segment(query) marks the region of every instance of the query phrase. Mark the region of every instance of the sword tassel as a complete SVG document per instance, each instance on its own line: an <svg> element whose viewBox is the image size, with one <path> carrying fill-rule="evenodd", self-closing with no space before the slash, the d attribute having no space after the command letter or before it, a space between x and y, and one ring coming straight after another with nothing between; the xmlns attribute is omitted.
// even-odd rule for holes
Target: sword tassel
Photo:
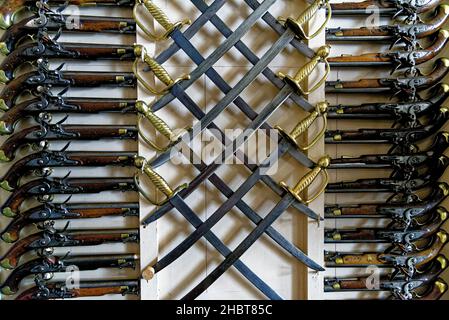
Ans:
<svg viewBox="0 0 449 320"><path fill-rule="evenodd" d="M133 13L135 18L136 22L143 31L152 41L157 42L162 41L168 39L171 33L182 28L185 25L191 24L191 20L187 19L174 23L167 16L153 1L149 0L138 0L135 5ZM155 20L165 29L165 33L161 35L156 35L147 29L140 20L137 14L137 10L139 6L144 6Z"/></svg>
<svg viewBox="0 0 449 320"><path fill-rule="evenodd" d="M154 59L149 55L144 47L140 45L135 45L135 55L140 58L137 58L133 65L133 71L136 77L141 84L151 93L155 95L162 95L169 91L172 87L181 81L190 79L190 75L184 75L174 80L164 68ZM151 87L140 75L137 68L139 63L139 61L143 61L151 70L154 74L160 81L167 86L162 90L158 90Z"/></svg>

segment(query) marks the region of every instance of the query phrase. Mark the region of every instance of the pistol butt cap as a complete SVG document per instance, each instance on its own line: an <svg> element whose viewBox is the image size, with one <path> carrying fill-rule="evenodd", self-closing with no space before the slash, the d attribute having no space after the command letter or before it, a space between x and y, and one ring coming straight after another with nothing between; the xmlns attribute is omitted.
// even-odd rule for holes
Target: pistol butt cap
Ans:
<svg viewBox="0 0 449 320"><path fill-rule="evenodd" d="M440 182L438 186L443 192L444 196L445 196L449 195L449 187L447 183L443 182L441 184Z"/></svg>
<svg viewBox="0 0 449 320"><path fill-rule="evenodd" d="M439 59L439 61L444 65L442 66L449 67L449 59L444 57L442 58Z"/></svg>
<svg viewBox="0 0 449 320"><path fill-rule="evenodd" d="M4 287L0 290L0 300L2 300L2 294L5 295L12 295L16 293L15 291L11 290L12 289L8 286Z"/></svg>
<svg viewBox="0 0 449 320"><path fill-rule="evenodd" d="M15 235L8 232L4 233L1 237L2 240L7 243L12 243L18 240L18 237Z"/></svg>
<svg viewBox="0 0 449 320"><path fill-rule="evenodd" d="M438 232L437 235L441 242L444 244L446 243L448 239L448 235L446 231L442 230Z"/></svg>
<svg viewBox="0 0 449 320"><path fill-rule="evenodd" d="M2 180L4 181L0 182L0 187L6 191L9 191L10 192L14 190L14 188L10 186L9 182L6 180Z"/></svg>
<svg viewBox="0 0 449 320"><path fill-rule="evenodd" d="M12 265L10 261L10 259L6 258L1 261L0 262L0 266L5 269L10 270L15 268L15 265Z"/></svg>
<svg viewBox="0 0 449 320"><path fill-rule="evenodd" d="M3 121L0 121L0 135L8 135L12 133L12 129L6 125L7 124Z"/></svg>
<svg viewBox="0 0 449 320"><path fill-rule="evenodd" d="M440 263L441 269L441 270L445 270L447 268L448 264L448 262L444 255L439 255L436 260Z"/></svg>
<svg viewBox="0 0 449 320"><path fill-rule="evenodd" d="M449 14L449 5L445 4L441 4L439 7L439 9L443 11L445 14Z"/></svg>
<svg viewBox="0 0 449 320"><path fill-rule="evenodd" d="M445 39L449 38L449 31L445 29L440 29L439 34L441 34Z"/></svg>
<svg viewBox="0 0 449 320"><path fill-rule="evenodd" d="M442 279L438 279L435 283L435 285L441 293L443 293L447 291L448 286Z"/></svg>
<svg viewBox="0 0 449 320"><path fill-rule="evenodd" d="M10 158L6 156L5 152L2 150L0 150L0 162L8 162L12 160Z"/></svg>
<svg viewBox="0 0 449 320"><path fill-rule="evenodd" d="M0 42L0 54L6 55L5 56L9 54L10 52L8 48L6 43L4 42Z"/></svg>
<svg viewBox="0 0 449 320"><path fill-rule="evenodd" d="M441 221L444 221L448 219L449 213L444 207L439 207L438 206L437 211L440 216Z"/></svg>
<svg viewBox="0 0 449 320"><path fill-rule="evenodd" d="M5 30L12 26L13 22L12 20L12 16L10 15L2 15L4 14L0 15L0 28Z"/></svg>
<svg viewBox="0 0 449 320"><path fill-rule="evenodd" d="M5 71L4 70L0 70L0 84L7 84L11 79L7 76Z"/></svg>
<svg viewBox="0 0 449 320"><path fill-rule="evenodd" d="M9 108L6 104L4 100L5 99L0 99L0 110L6 111L10 109Z"/></svg>
<svg viewBox="0 0 449 320"><path fill-rule="evenodd" d="M12 218L16 216L16 213L9 207L5 207L4 209L3 207L2 213L4 216Z"/></svg>
<svg viewBox="0 0 449 320"><path fill-rule="evenodd" d="M441 83L440 86L441 89L444 93L449 92L449 85L445 83ZM448 33L449 35L449 32Z"/></svg>

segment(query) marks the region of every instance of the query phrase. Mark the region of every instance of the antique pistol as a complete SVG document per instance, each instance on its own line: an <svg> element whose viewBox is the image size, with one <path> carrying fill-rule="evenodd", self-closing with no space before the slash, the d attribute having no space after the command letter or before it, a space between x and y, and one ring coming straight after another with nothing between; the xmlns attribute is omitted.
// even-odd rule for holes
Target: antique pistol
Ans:
<svg viewBox="0 0 449 320"><path fill-rule="evenodd" d="M382 103L369 103L358 105L336 105L328 107L328 119L341 119L392 120L401 127L415 127L422 124L419 118L424 116L431 115L438 110L449 96L449 85L442 83L435 87L435 89L428 99L420 101L412 102Z"/></svg>
<svg viewBox="0 0 449 320"><path fill-rule="evenodd" d="M115 280L93 281L80 281L78 288L67 287L67 283L65 282L43 283L41 284L26 290L18 296L15 300L41 300L66 299L101 296L112 294L124 295L139 295L140 289L140 280L136 279L134 280Z"/></svg>
<svg viewBox="0 0 449 320"><path fill-rule="evenodd" d="M406 74L415 75L416 69L415 67L432 59L438 55L445 47L449 38L449 31L442 29L438 33L435 40L431 45L424 49L418 49L413 51L405 50L399 50L388 52L372 53L368 53L360 55L342 55L338 57L332 57L328 58L328 61L332 67L379 67L384 66L392 68L391 74L400 69L407 69Z"/></svg>
<svg viewBox="0 0 449 320"><path fill-rule="evenodd" d="M58 220L81 219L92 219L104 217L139 217L139 202L134 202L124 203L120 202L104 203L68 203L67 201L63 203L55 203L47 202L33 208L29 209L14 217L12 220L0 234L2 240L8 243L12 243L19 240L21 230L30 225L35 224L42 229L51 221Z"/></svg>
<svg viewBox="0 0 449 320"><path fill-rule="evenodd" d="M89 140L112 139L127 139L136 140L138 137L138 128L134 125L65 125L60 122L53 124L43 121L41 125L29 127L18 132L12 135L4 142L0 148L0 161L8 162L14 159L16 151L20 148L26 145L30 145L47 148L49 141L68 140ZM127 158L126 160L131 160Z"/></svg>
<svg viewBox="0 0 449 320"><path fill-rule="evenodd" d="M326 267L359 267L376 266L382 268L395 268L397 272L396 273L400 272L410 278L412 278L418 270L437 257L447 242L448 238L448 234L443 230L441 230L435 234L427 247L420 250L421 251L404 252L399 248L389 249L385 252L356 253L350 252L351 253L331 252L325 251L325 261Z"/></svg>
<svg viewBox="0 0 449 320"><path fill-rule="evenodd" d="M449 6L445 4L438 6L432 19L426 23L420 22L409 24L404 23L393 25L384 25L376 27L346 28L330 28L326 30L326 41L330 42L343 41L347 42L358 41L365 41L369 42L374 41L379 41L391 43L391 47L400 44L405 45L407 49L411 50L420 47L418 40L429 36L439 31L447 21L449 17Z"/></svg>
<svg viewBox="0 0 449 320"><path fill-rule="evenodd" d="M2 0L0 3L0 28L5 29L11 27L14 23L18 24L21 22L15 21L16 14L24 9L34 12L40 13L53 14L56 16L61 16L60 11L64 9L66 5L87 6L113 6L130 7L134 6L135 1L125 0L94 0L96 1L88 0L49 0L51 1L43 0ZM42 25L42 27L47 27L50 31L52 25L50 25L37 21L35 25ZM61 7L55 12L51 10L50 5L57 6ZM103 19L104 22L114 21L114 17L108 17ZM113 24L106 24L104 27L115 29ZM127 30L127 25L116 25L122 29ZM63 27L67 24L64 19L59 27ZM91 29L85 31L97 31L92 24ZM133 20L129 19L133 23L130 27L134 26L135 31L135 23ZM101 29L101 25L97 25L96 27Z"/></svg>
<svg viewBox="0 0 449 320"><path fill-rule="evenodd" d="M449 117L449 109L445 107L441 107L428 124L412 128L399 128L377 129L342 130L330 130L325 132L325 142L329 144L391 144L392 146L388 153L391 154L399 154L414 153L420 150L414 143L415 143L430 136L438 131L445 124Z"/></svg>
<svg viewBox="0 0 449 320"><path fill-rule="evenodd" d="M427 75L421 75L419 70L417 76L410 77L404 76L393 78L362 79L354 81L343 81L339 80L335 81L327 81L325 89L327 93L361 93L390 94L406 101L411 101L422 100L419 96L418 92L432 87L441 81L446 76L449 71L449 59L445 58L440 58L435 62L433 71Z"/></svg>
<svg viewBox="0 0 449 320"><path fill-rule="evenodd" d="M397 179L410 179L418 176L420 169L424 167L429 168L434 167L437 162L442 158L448 158L443 154L449 146L449 132L438 132L435 137L434 141L427 151L423 151L412 154L402 154L398 155L384 154L380 154L362 155L358 157L349 157L345 156L332 159L329 169L353 169L357 168L370 169L394 169L390 177Z"/></svg>
<svg viewBox="0 0 449 320"><path fill-rule="evenodd" d="M115 268L119 269L130 268L135 269L139 260L139 256L135 254L110 255L80 255L52 256L40 257L29 261L19 266L11 272L0 287L1 293L5 295L12 295L18 292L21 281L28 276L33 275L49 280L54 273L66 272L72 268L76 268L81 271L90 270L96 270L102 268Z"/></svg>
<svg viewBox="0 0 449 320"><path fill-rule="evenodd" d="M47 14L43 15L35 15L22 20L5 31L0 39L0 54L7 55L14 51L22 40L28 37L34 37L43 30L57 32L62 31L64 34L68 32L73 33L85 32L92 33L123 34L135 34L136 30L136 24L133 19L114 17L75 16L67 16L52 14ZM76 25L71 25L69 21L75 21L80 22Z"/></svg>
<svg viewBox="0 0 449 320"><path fill-rule="evenodd" d="M65 151L68 145L60 151L54 151L44 150L27 156L15 162L4 175L0 182L0 187L8 191L12 191L19 186L20 179L24 176L32 173L36 176L42 177L49 176L52 172L51 168L58 167L75 167L120 166L134 166L135 159L138 153L134 152L122 152L92 151Z"/></svg>
<svg viewBox="0 0 449 320"><path fill-rule="evenodd" d="M49 177L33 180L16 189L0 207L2 214L8 217L13 217L19 213L19 208L24 201L31 197L36 197L40 201L51 201L51 195L58 194L74 194L97 193L108 191L136 191L138 190L133 177L121 178L67 178L67 176L63 178L53 178Z"/></svg>
<svg viewBox="0 0 449 320"><path fill-rule="evenodd" d="M39 123L42 113L50 114L59 113L80 113L93 114L103 112L136 113L136 99L96 98L82 98L66 97L61 94L67 93L67 89L57 95L44 91L39 92L38 97L19 103L0 115L0 135L8 135L14 132L15 126L19 121L28 117L32 117Z"/></svg>
<svg viewBox="0 0 449 320"><path fill-rule="evenodd" d="M381 276L377 283L373 283L373 279L367 276L352 278L324 278L324 292L341 292L364 291L389 291L396 298L402 300L410 300L417 297L416 293L417 289L429 286L447 269L448 261L443 255L439 255L437 258L428 263L425 267L423 272L418 272L412 279L407 279L403 276L398 276L392 279L391 276Z"/></svg>
<svg viewBox="0 0 449 320"><path fill-rule="evenodd" d="M6 269L12 269L16 268L21 257L26 253L37 249L39 254L44 255L52 252L51 248L60 247L94 246L109 243L137 243L139 240L139 231L135 229L122 230L118 229L112 230L78 230L60 231L52 229L46 229L46 230L30 235L14 244L0 260L0 266Z"/></svg>
<svg viewBox="0 0 449 320"><path fill-rule="evenodd" d="M47 64L44 60L40 60L36 71L29 72L22 75L10 82L5 86L0 94L0 110L7 110L13 106L18 98L25 92L37 93L47 87L95 87L99 86L120 87L134 87L136 84L136 76L131 72L93 72L71 71L61 71L62 66L55 70L49 70Z"/></svg>
<svg viewBox="0 0 449 320"><path fill-rule="evenodd" d="M438 0L367 0L360 2L353 2L331 3L332 13L334 15L346 15L350 16L367 15L373 14L373 8L376 8L376 13L382 16L392 16L393 19L397 17L406 17L407 21L412 22L417 20L417 15L433 9L444 1Z"/></svg>
<svg viewBox="0 0 449 320"><path fill-rule="evenodd" d="M57 59L97 60L99 59L127 61L134 60L137 58L134 52L135 45L90 44L74 43L59 43L52 39L47 35L43 35L35 42L27 43L18 47L7 56L3 60L0 66L0 83L7 83L15 77L16 70L25 63L33 63L39 59Z"/></svg>
<svg viewBox="0 0 449 320"><path fill-rule="evenodd" d="M325 218L384 218L391 219L396 222L408 226L412 223L414 219L425 216L436 209L446 198L449 194L449 187L445 182L440 182L433 188L431 192L424 200L416 201L412 203L403 202L391 203L379 203L336 205L325 205ZM441 206L439 209L444 210Z"/></svg>
<svg viewBox="0 0 449 320"><path fill-rule="evenodd" d="M428 238L438 232L440 228L448 218L448 212L445 210L439 210L425 225L415 228L411 228L406 230L393 224L384 228L367 228L345 229L329 229L325 230L325 243L390 243L396 246L400 246L404 252L410 252L417 249L416 241L422 240Z"/></svg>
<svg viewBox="0 0 449 320"><path fill-rule="evenodd" d="M412 179L375 178L369 179L359 179L352 181L347 181L331 183L327 184L326 193L343 193L366 192L391 192L397 195L402 195L402 197L406 198L410 197L410 202L419 199L417 195L413 193L418 190L434 184L444 173L445 169L449 166L449 158L445 156L441 156L435 164L435 166L431 168L424 174Z"/></svg>

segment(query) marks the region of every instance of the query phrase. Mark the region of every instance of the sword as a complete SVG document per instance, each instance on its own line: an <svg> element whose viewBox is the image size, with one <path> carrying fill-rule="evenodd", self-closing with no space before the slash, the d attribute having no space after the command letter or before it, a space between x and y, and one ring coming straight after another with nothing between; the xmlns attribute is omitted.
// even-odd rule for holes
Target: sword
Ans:
<svg viewBox="0 0 449 320"><path fill-rule="evenodd" d="M150 167L143 158L139 158L139 164L143 172L157 188L160 191L165 195L174 206L178 206L182 209L180 211L186 219L190 223L196 228L203 222L198 217L183 200L177 201L179 191L186 187L183 185L173 190L170 187L161 176ZM257 288L269 298L273 300L283 300L280 296L266 284L241 261L237 261L236 266L237 270ZM210 231L205 236L206 240L212 245L225 257L229 255L231 251L215 234ZM148 201L154 204L159 204L150 198L144 190L140 188L140 183L137 175L135 178L135 183L138 187L140 191ZM153 278L154 274L153 269L148 268L143 271L142 276L144 279L149 280Z"/></svg>
<svg viewBox="0 0 449 320"><path fill-rule="evenodd" d="M224 163L226 158L233 155L236 150L251 137L251 136L282 104L294 91L303 94L308 94L301 88L301 83L315 68L322 59L326 63L325 57L327 56L329 48L325 46L318 50L316 56L298 71L295 77L280 75L286 83L283 88L278 94L263 110L253 121L247 129L238 137L233 141L227 144L225 150L204 170L192 182L186 191L186 195L190 194L193 190L217 170L221 163ZM325 113L327 106L326 102L318 105L316 110L293 130L291 137L284 133L286 139L296 145L295 139L309 127L320 114ZM143 223L147 224L162 216L167 211L164 209L155 212L153 216L143 221ZM298 160L306 166L311 166L310 160L303 154ZM327 71L323 78L309 91L313 91L323 83L329 72L329 68L327 64ZM323 133L322 131L306 149L314 145ZM268 158L272 160L277 158L277 151ZM259 178L260 174L257 169L253 174ZM158 159L151 162L153 168ZM283 134L284 130L279 130Z"/></svg>
<svg viewBox="0 0 449 320"><path fill-rule="evenodd" d="M192 300L196 298L202 293L211 285L245 253L252 245L263 234L266 229L276 221L278 217L290 207L293 202L298 201L306 204L310 203L320 196L322 192L323 192L328 180L328 175L326 169L330 162L330 157L323 157L318 162L316 166L302 178L294 188L288 187L285 183L281 183L281 185L286 191L285 195L262 221L238 246L223 262L192 290L181 299L184 300ZM303 200L300 194L307 189L310 185L320 174L324 174L324 183L322 188L313 196L307 200ZM323 271L324 269L320 267L317 271Z"/></svg>
<svg viewBox="0 0 449 320"><path fill-rule="evenodd" d="M212 109L209 116L210 120L204 122L204 124L208 124L230 104L234 101L243 90L263 71L276 55L280 52L297 36L303 39L307 37L302 29L301 25L309 20L320 8L324 6L323 1L326 1L326 5L329 6L326 0L317 0L303 12L297 20L289 18L285 23L288 27L281 37L271 49L265 54L251 71L221 100L217 106ZM262 16L268 7L272 5L265 0L241 26L224 42L220 48L213 53L196 69L190 75L190 79L180 83L180 89L184 90L200 77L204 73L226 52L234 46L241 38L242 29L247 31L247 24L252 22L253 18ZM169 103L175 98L173 91L165 95L158 100L152 107L152 111L157 111ZM313 36L317 34L324 28L324 24ZM326 24L330 17L328 13L328 18L325 23ZM208 125L203 126L197 125L201 128Z"/></svg>
<svg viewBox="0 0 449 320"><path fill-rule="evenodd" d="M203 236L230 210L240 201L243 197L261 178L262 174L262 170L267 168L279 158L279 156L286 153L288 148L293 148L298 146L294 139L300 132L304 132L308 127L304 125L308 123L315 117L311 115L310 117L299 123L289 136L287 133L279 146L260 166L256 168L248 179L241 185L237 191L233 193L215 213L193 233L177 247L154 265L151 269L153 274L159 272L174 261L186 251L197 241ZM186 195L182 195L184 197L192 192L196 186L197 186L215 171L219 166L219 164L214 164L200 169L201 174L194 179L188 188L184 190ZM314 269L320 269L318 265L302 254L300 261L302 261L308 266ZM172 194L177 196L178 202L185 201L181 199L182 190L179 194L165 192L168 202ZM172 203L173 207L178 209L182 213L181 207ZM231 153L225 150L220 158ZM310 164L307 166L312 167L313 163L306 157L305 158ZM235 142L227 144L235 147ZM308 207L301 205L302 209ZM145 219L144 224L148 221ZM159 203L157 205L164 205Z"/></svg>

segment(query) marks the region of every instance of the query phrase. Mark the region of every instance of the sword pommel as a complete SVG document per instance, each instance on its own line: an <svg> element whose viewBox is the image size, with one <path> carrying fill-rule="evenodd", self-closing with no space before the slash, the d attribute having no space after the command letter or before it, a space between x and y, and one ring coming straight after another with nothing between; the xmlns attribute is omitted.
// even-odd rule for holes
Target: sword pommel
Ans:
<svg viewBox="0 0 449 320"><path fill-rule="evenodd" d="M157 151L162 152L166 151L179 141L180 136L181 132L176 133L168 126L166 122L156 115L145 102L141 101L136 101L136 109L140 115L138 122L138 126L140 135L144 141L146 143L152 148ZM143 117L146 118L155 129L158 132L171 142L166 146L162 147L147 138L140 130L140 122Z"/></svg>
<svg viewBox="0 0 449 320"><path fill-rule="evenodd" d="M326 102L320 102L315 106L315 110L311 112L309 116L299 122L295 127L289 134L283 130L279 125L275 127L280 133L283 137L287 139L291 144L297 146L299 149L304 151L309 149L314 146L325 133L327 126L327 112L329 104ZM296 141L298 137L307 131L314 122L319 116L322 116L324 121L323 129L320 132L307 146L300 146Z"/></svg>
<svg viewBox="0 0 449 320"><path fill-rule="evenodd" d="M174 23L167 16L153 1L149 0L138 0L135 5L133 13L137 24L152 41L157 42L162 41L168 39L171 34L176 30L180 30L183 26L191 24L191 20L187 19ZM147 29L140 20L137 14L137 11L140 6L144 6L154 19L165 29L165 33L161 35L156 35Z"/></svg>
<svg viewBox="0 0 449 320"><path fill-rule="evenodd" d="M143 189L140 185L138 175L135 175L134 179L137 187L146 200L156 206L160 206L167 202L176 195L180 191L188 187L187 183L182 185L173 190L165 180L165 179L156 172L147 162L145 158L141 157L136 157L135 162L135 166L140 169L148 177L151 182L156 188L160 192L165 195L165 199L161 201L156 201L151 198Z"/></svg>
<svg viewBox="0 0 449 320"><path fill-rule="evenodd" d="M299 201L303 203L308 204L312 202L320 196L324 192L329 180L328 173L326 169L329 167L331 160L330 156L326 156L321 158L313 169L301 178L294 188L290 188L283 182L280 183L281 187L282 187ZM307 200L303 200L300 195L305 189L311 185L320 174L320 173L324 173L324 180L323 185L318 192Z"/></svg>
<svg viewBox="0 0 449 320"><path fill-rule="evenodd" d="M307 95L313 92L321 86L326 80L330 72L330 66L327 60L327 58L330 52L330 46L326 45L319 48L315 55L312 59L299 69L295 76L293 77L279 73L279 77L301 95ZM306 91L302 88L301 84L315 69L320 62L324 62L326 66L326 70L321 80L310 89Z"/></svg>
<svg viewBox="0 0 449 320"><path fill-rule="evenodd" d="M133 71L136 77L141 84L151 93L155 95L162 95L168 92L173 86L177 84L181 81L190 79L190 75L184 75L174 80L164 68L154 59L148 54L145 48L141 45L135 45L134 52L137 58L134 62L133 67ZM167 86L163 90L159 90L155 89L148 84L146 80L141 77L138 70L138 65L140 61L144 62L150 69L159 80Z"/></svg>

